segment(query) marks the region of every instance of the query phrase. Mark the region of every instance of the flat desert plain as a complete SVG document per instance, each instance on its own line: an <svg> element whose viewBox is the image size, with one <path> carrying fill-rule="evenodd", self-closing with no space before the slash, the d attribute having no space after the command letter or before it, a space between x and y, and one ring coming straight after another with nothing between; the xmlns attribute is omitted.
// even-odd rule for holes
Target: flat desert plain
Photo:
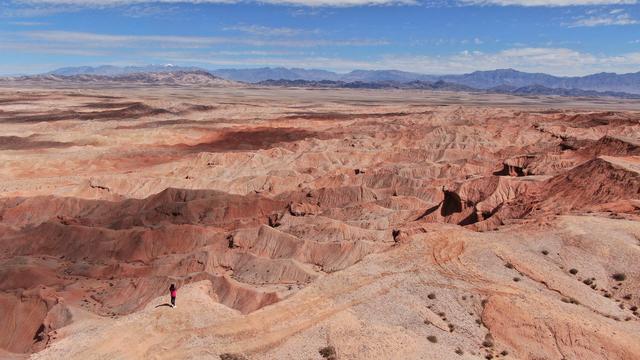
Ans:
<svg viewBox="0 0 640 360"><path fill-rule="evenodd" d="M216 88L111 86L42 88L34 86L0 88L0 357L44 359L496 359L562 360L640 359L640 103L632 101L549 97L527 97L423 91L286 89L233 86ZM168 307L168 286L178 285L177 308Z"/></svg>

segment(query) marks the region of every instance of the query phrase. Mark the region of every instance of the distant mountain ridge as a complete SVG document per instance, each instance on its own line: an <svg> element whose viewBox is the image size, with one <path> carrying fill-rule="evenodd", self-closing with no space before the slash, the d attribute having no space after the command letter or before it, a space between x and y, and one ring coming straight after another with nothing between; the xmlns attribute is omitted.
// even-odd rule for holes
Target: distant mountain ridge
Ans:
<svg viewBox="0 0 640 360"><path fill-rule="evenodd" d="M358 81L351 82L326 80L318 81L296 80L266 80L258 83L258 85L266 86L289 87L337 88L356 89L415 89L439 91L457 91L505 94L523 96L555 95L560 96L583 97L615 97L629 99L640 99L640 94L633 94L621 92L612 92L610 91L602 92L590 90L555 88L550 88L539 85L534 85L521 87L517 87L506 85L502 85L487 89L481 89L459 84L451 83L440 80L434 82L422 81L403 82L391 81L366 82Z"/></svg>
<svg viewBox="0 0 640 360"><path fill-rule="evenodd" d="M226 79L256 83L267 80L296 80L319 81L323 80L353 82L390 82L407 83L417 81L429 82L444 81L448 83L457 84L479 89L489 89L500 86L526 87L539 85L551 89L555 88L589 90L604 92L622 92L636 94L640 94L640 72L626 74L602 73L578 77L560 77L542 73L528 73L510 69L501 69L489 71L478 71L467 74L457 75L429 75L393 70L357 70L344 74L330 73L326 76L320 78L316 69L310 77L308 72L299 69L293 73L288 73L284 77L282 69L262 68L258 73L254 69L215 70L211 72Z"/></svg>
<svg viewBox="0 0 640 360"><path fill-rule="evenodd" d="M199 71L208 72L207 70L197 67L189 67L177 66L169 64L162 65L127 66L121 66L105 65L94 67L89 66L69 67L60 68L44 74L43 75L71 76L80 75L116 76L138 73L150 73L173 72L188 72Z"/></svg>
<svg viewBox="0 0 640 360"><path fill-rule="evenodd" d="M266 86L295 87L335 88L370 89L418 89L429 90L452 91L476 91L478 90L464 85L450 83L439 80L435 82L419 81L406 82L390 81L365 82L361 81L352 81L354 82L325 80L318 81L298 80L265 80L256 84Z"/></svg>
<svg viewBox="0 0 640 360"><path fill-rule="evenodd" d="M555 88L623 92L640 94L640 72L626 74L606 73L601 73L578 77L559 77L542 73L528 73L522 72L512 69L499 69L491 71L477 71L469 74L457 75L447 75L438 77L445 81L458 83L473 87L485 89L503 85L521 87L537 85L549 88Z"/></svg>
<svg viewBox="0 0 640 360"><path fill-rule="evenodd" d="M221 69L209 71L214 75L231 80L252 83L256 83L267 80L296 80L319 81L325 80L334 81L341 80L341 75L336 73L324 70L292 68L277 67L277 68L234 69Z"/></svg>
<svg viewBox="0 0 640 360"><path fill-rule="evenodd" d="M541 86L548 88L590 90L602 92L621 92L635 94L640 94L640 72L624 74L604 73L573 77L563 77L540 73L531 73L523 72L512 69L500 69L488 71L476 71L471 73L458 75L430 75L394 70L356 70L343 74L324 70L276 67L207 70L196 67L184 67L169 65L149 65L124 67L110 66L88 67L72 67L55 70L48 74L57 75L78 75L85 74L114 76L133 73L152 72L189 71L206 71L216 76L229 80L254 83L270 80L341 81L348 83L361 82L368 83L385 82L409 83L414 81L431 82L444 81L448 83L462 85L478 89L489 89L501 86L523 87L532 86Z"/></svg>
<svg viewBox="0 0 640 360"><path fill-rule="evenodd" d="M129 84L162 85L189 85L212 86L226 86L239 84L236 82L217 77L206 71L201 70L185 71L179 71L147 72L123 73L116 75L106 75L86 74L68 75L46 74L30 76L24 76L5 78L1 80L8 82L39 83L64 83Z"/></svg>

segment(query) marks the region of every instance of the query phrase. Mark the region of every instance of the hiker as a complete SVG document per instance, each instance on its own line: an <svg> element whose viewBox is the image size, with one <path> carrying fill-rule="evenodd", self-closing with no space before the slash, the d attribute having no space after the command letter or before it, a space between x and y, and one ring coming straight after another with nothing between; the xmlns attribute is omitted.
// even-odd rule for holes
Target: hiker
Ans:
<svg viewBox="0 0 640 360"><path fill-rule="evenodd" d="M176 307L176 303L177 289L175 285L176 284L171 284L169 288L170 292L171 300L171 305L174 309Z"/></svg>

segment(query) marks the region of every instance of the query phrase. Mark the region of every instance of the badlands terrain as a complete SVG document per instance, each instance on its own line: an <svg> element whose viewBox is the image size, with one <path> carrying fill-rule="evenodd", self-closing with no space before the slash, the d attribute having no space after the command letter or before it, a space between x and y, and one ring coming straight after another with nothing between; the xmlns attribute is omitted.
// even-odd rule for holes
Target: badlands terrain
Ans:
<svg viewBox="0 0 640 360"><path fill-rule="evenodd" d="M220 87L95 86L47 88L9 84L0 89L0 357L12 359L395 359L640 359L640 102L627 100L536 97L420 91L287 89L242 86ZM168 285L178 284L177 308L168 307Z"/></svg>

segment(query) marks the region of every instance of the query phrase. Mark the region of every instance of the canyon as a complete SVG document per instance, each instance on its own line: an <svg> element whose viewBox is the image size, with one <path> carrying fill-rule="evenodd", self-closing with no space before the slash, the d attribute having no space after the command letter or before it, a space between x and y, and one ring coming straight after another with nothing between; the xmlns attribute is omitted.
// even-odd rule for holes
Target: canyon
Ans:
<svg viewBox="0 0 640 360"><path fill-rule="evenodd" d="M85 86L4 84L0 89L0 229L0 357L14 359L161 358L276 359L640 359L640 104L633 100L409 90L263 88L205 78L187 86L151 86L144 84ZM177 308L168 307L168 286L178 285Z"/></svg>

